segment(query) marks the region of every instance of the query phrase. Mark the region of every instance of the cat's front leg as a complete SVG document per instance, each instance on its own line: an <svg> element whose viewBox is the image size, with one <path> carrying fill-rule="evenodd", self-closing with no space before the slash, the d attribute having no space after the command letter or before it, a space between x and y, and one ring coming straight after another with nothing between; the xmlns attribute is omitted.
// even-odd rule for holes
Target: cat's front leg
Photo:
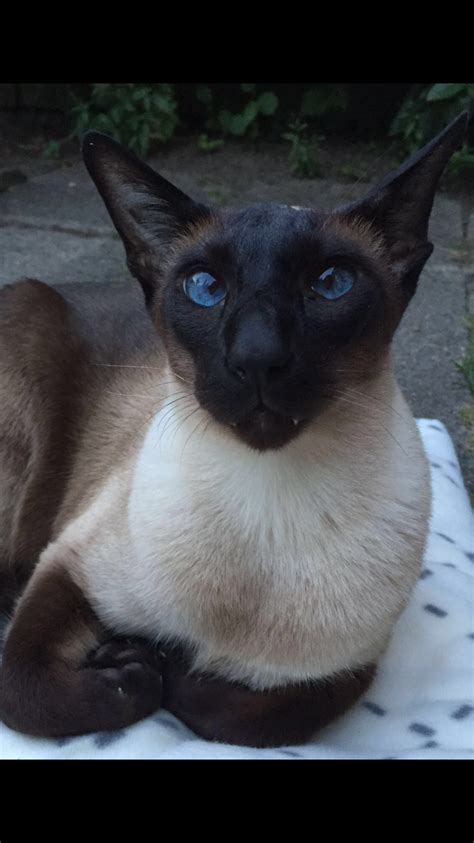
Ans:
<svg viewBox="0 0 474 843"><path fill-rule="evenodd" d="M162 684L159 655L143 642L111 638L97 618L85 595L64 566L55 564L37 569L17 606L5 645L0 677L0 717L9 727L28 734L48 737L118 729L138 721L158 708L161 701Z"/></svg>
<svg viewBox="0 0 474 843"><path fill-rule="evenodd" d="M272 747L306 743L318 731L346 712L363 694L374 678L376 667L373 663L356 666L352 669L310 682L294 683L267 691L255 691L241 684L211 674L192 672L190 658L176 648L167 652L163 667L163 707L170 711L199 736L207 740L253 747Z"/></svg>

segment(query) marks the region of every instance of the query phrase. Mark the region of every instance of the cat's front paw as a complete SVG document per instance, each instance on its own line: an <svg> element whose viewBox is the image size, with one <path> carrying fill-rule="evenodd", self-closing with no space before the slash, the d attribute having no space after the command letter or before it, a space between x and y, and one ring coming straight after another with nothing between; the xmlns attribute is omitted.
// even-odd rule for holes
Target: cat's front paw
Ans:
<svg viewBox="0 0 474 843"><path fill-rule="evenodd" d="M133 706L137 719L146 716L156 710L160 705L162 692L161 657L159 651L139 639L123 638L112 638L90 653L82 669L86 672L90 680L95 672L95 681L104 685L109 691L115 691L125 704L128 699Z"/></svg>
<svg viewBox="0 0 474 843"><path fill-rule="evenodd" d="M154 712L160 707L162 698L162 678L159 654L146 645L114 640L98 648L81 667L70 668L61 661L54 661L43 666L8 659L4 661L0 675L0 719L11 728L27 734L48 737L85 734L91 732L116 730L129 726Z"/></svg>

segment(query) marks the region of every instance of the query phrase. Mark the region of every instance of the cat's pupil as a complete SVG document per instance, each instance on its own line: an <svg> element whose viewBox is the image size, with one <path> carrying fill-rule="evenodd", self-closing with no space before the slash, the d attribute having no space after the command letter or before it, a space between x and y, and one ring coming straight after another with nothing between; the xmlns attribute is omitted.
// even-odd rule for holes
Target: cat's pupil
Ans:
<svg viewBox="0 0 474 843"><path fill-rule="evenodd" d="M319 280L322 285L325 289L330 289L336 279L334 267L331 268L322 273Z"/></svg>
<svg viewBox="0 0 474 843"><path fill-rule="evenodd" d="M316 281L311 284L311 290L326 299L331 300L337 299L349 292L353 285L355 280L355 273L350 268L344 267L332 266L325 270Z"/></svg>
<svg viewBox="0 0 474 843"><path fill-rule="evenodd" d="M183 286L184 291L187 297L196 304L205 307L212 307L222 301L226 295L226 288L224 284L208 273L201 271L193 274L185 279Z"/></svg>

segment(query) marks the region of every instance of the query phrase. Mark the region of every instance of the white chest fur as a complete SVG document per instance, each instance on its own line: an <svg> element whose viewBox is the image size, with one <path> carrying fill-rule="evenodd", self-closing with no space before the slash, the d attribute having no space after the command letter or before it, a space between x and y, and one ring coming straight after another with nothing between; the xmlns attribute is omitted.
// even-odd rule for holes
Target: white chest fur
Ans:
<svg viewBox="0 0 474 843"><path fill-rule="evenodd" d="M134 471L128 507L129 549L110 574L117 586L117 614L113 612L114 588L109 580L107 613L123 626L124 581L130 601L125 625L153 637L179 637L195 647L196 666L210 668L258 687L329 673L368 662L379 655L417 577L424 544L429 504L429 484L416 427L401 398L397 397L398 414L392 424L397 439L382 434L387 428L353 423L335 435L334 419L326 419L325 427L308 430L282 451L258 454L216 430L194 434L196 415L189 425L169 424L163 434L163 418L157 415L149 430Z"/></svg>

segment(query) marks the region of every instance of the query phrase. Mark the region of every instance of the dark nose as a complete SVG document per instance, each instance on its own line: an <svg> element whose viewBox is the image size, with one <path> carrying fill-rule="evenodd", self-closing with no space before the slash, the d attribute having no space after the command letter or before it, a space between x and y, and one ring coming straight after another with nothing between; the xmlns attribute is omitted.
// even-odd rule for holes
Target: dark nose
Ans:
<svg viewBox="0 0 474 843"><path fill-rule="evenodd" d="M244 321L238 326L230 349L227 355L227 364L230 371L242 381L246 382L253 386L262 386L283 373L292 357L288 343L283 337L277 326L263 314L257 312L246 317Z"/></svg>

